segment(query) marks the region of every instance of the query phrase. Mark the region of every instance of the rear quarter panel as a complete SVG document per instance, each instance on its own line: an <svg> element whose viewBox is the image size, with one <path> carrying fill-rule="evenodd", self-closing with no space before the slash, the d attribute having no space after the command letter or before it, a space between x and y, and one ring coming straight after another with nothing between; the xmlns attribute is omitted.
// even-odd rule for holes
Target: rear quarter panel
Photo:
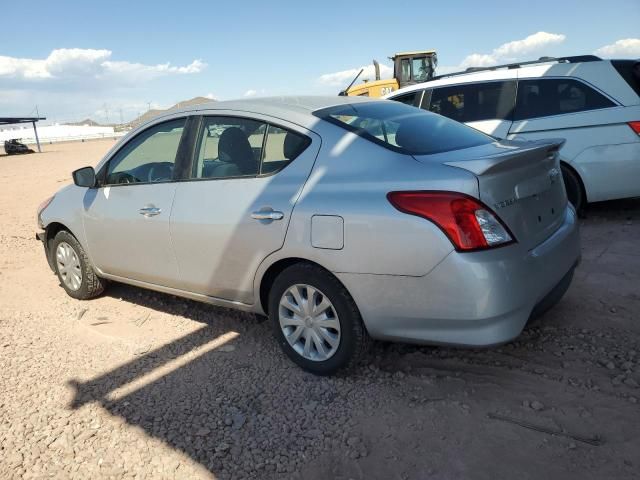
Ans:
<svg viewBox="0 0 640 480"><path fill-rule="evenodd" d="M332 125L328 125L323 134L323 145L313 170L295 206L283 248L268 260L270 264L280 258L299 257L314 261L334 272L420 276L425 275L453 250L453 246L439 228L427 220L399 212L387 201L386 194L396 190L454 190L477 196L477 182L473 174L439 164L425 165L408 156L393 152ZM344 240L341 249L314 248L311 242L311 228L313 215L337 216L343 218Z"/></svg>
<svg viewBox="0 0 640 480"><path fill-rule="evenodd" d="M640 195L640 185L637 181L640 171L640 139L626 123L640 118L640 106L624 107L619 106L610 108L520 121L513 124L508 138L519 140L534 140L552 137L562 137L566 141L560 152L561 159L572 166L578 173L583 181L589 202Z"/></svg>

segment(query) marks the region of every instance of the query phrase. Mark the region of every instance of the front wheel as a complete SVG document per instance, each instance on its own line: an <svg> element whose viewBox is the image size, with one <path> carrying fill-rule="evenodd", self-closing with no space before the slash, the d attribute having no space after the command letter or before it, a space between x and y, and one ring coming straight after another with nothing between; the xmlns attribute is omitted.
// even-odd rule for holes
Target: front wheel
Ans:
<svg viewBox="0 0 640 480"><path fill-rule="evenodd" d="M106 281L97 276L83 248L74 236L70 233L63 230L56 235L53 241L51 253L53 257L56 273L62 286L68 295L76 299L85 300L93 298L99 295L104 291Z"/></svg>
<svg viewBox="0 0 640 480"><path fill-rule="evenodd" d="M298 365L309 372L319 375L330 375L341 369L354 366L363 358L370 344L370 340L355 303L343 285L332 275L320 267L310 264L296 264L284 270L275 280L269 295L269 315L276 338L284 352Z"/></svg>

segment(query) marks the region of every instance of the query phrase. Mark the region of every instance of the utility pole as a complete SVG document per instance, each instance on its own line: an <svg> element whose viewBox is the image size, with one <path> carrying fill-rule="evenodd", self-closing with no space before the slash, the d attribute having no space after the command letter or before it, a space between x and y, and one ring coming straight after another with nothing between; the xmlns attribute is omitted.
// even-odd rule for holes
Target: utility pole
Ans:
<svg viewBox="0 0 640 480"><path fill-rule="evenodd" d="M109 112L107 104L105 102L104 107L106 118L106 123L108 126L109 122Z"/></svg>
<svg viewBox="0 0 640 480"><path fill-rule="evenodd" d="M123 115L122 108L119 109L120 117L120 125L123 125L124 121L123 123Z"/></svg>

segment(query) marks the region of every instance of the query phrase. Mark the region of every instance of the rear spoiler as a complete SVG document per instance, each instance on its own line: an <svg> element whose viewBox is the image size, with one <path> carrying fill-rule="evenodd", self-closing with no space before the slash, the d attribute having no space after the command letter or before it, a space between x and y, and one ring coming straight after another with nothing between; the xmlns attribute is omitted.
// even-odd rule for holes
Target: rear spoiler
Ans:
<svg viewBox="0 0 640 480"><path fill-rule="evenodd" d="M546 139L524 142L500 142L500 144L505 150L504 152L472 160L446 162L445 165L460 168L471 172L478 176L510 169L534 161L540 160L542 153L547 158L556 155L559 150L565 143L565 139L558 138L554 139Z"/></svg>

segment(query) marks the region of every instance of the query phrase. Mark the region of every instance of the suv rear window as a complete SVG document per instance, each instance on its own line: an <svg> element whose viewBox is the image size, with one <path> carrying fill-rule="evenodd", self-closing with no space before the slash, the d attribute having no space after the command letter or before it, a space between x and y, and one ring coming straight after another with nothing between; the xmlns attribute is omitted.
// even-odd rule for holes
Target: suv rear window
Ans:
<svg viewBox="0 0 640 480"><path fill-rule="evenodd" d="M633 60L612 60L611 62L614 67L622 77L636 93L640 96L640 62Z"/></svg>
<svg viewBox="0 0 640 480"><path fill-rule="evenodd" d="M522 80L518 82L517 100L514 120L521 120L533 118L579 112L616 106L612 101L584 83L573 79L537 79L535 80Z"/></svg>
<svg viewBox="0 0 640 480"><path fill-rule="evenodd" d="M398 102L382 100L374 102L357 103L335 106L316 111L314 115L391 150L406 154L425 155L467 148L492 143L492 138L474 129L444 117L419 109L413 108Z"/></svg>

